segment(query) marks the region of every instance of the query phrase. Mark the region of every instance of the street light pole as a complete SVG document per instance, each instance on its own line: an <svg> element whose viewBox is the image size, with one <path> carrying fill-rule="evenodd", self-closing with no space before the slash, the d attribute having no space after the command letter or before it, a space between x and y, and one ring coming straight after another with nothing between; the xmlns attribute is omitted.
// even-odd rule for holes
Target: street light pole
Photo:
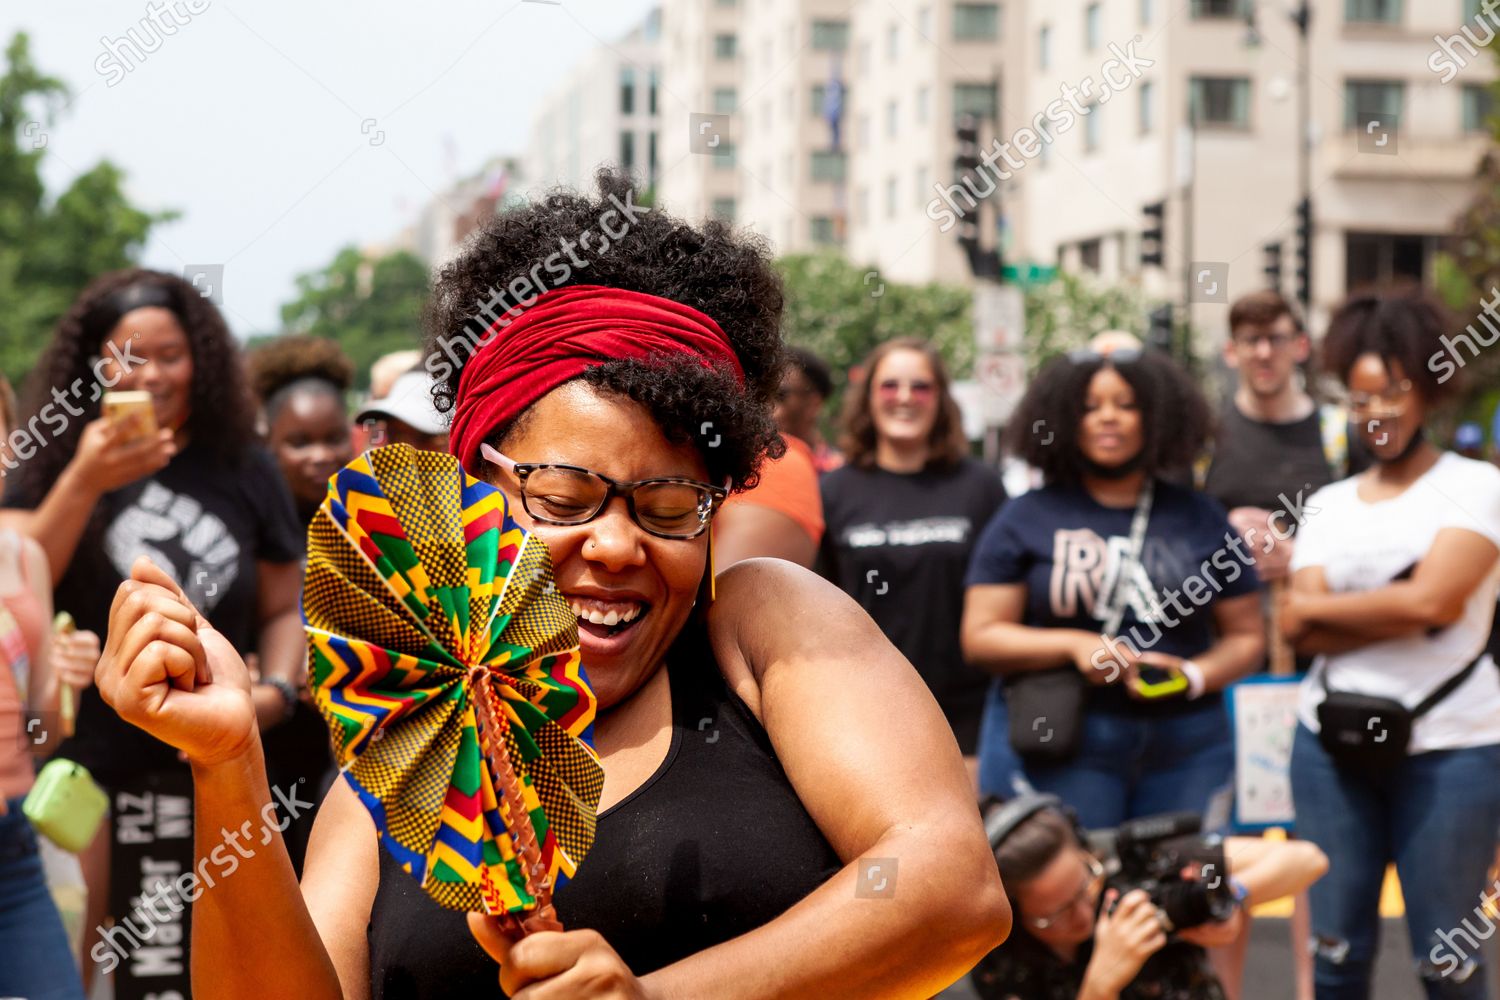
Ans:
<svg viewBox="0 0 1500 1000"><path fill-rule="evenodd" d="M1299 116L1298 171L1299 202L1307 220L1305 269L1307 274L1299 286L1304 322L1309 322L1312 299L1313 216L1311 201L1311 174L1312 124L1310 74L1310 30L1311 8L1310 0L1302 0L1291 13L1291 18L1299 33L1298 59Z"/></svg>

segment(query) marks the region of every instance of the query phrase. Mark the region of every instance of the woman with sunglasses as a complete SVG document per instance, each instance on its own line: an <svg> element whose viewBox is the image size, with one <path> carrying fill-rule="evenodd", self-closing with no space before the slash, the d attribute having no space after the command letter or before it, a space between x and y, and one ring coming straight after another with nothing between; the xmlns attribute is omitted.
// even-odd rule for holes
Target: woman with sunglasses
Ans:
<svg viewBox="0 0 1500 1000"><path fill-rule="evenodd" d="M775 437L769 402L779 379L781 287L768 253L715 221L697 229L653 210L563 282L487 317L474 311L607 223L634 195L625 176L603 173L598 198L560 193L490 220L438 277L429 360L451 417L451 450L467 468L503 490L517 519L548 544L558 587L577 611L581 652L599 707L594 740L606 773L594 847L555 901L566 932L538 932L513 945L491 920L440 909L380 846L372 820L348 783L338 782L322 804L300 892L278 837L194 903L196 997L407 998L501 995L577 997L929 997L957 979L1008 932L1009 914L958 753L920 679L853 602L810 572L781 560L746 560L711 581L711 519L727 492L745 489ZM144 562L121 592L98 677L106 695L124 716L183 748L194 764L202 851L270 799L243 689L243 666ZM204 656L214 680L192 691L167 686L166 657ZM256 927L255 948L243 948L245 927ZM451 348L462 363L444 371Z"/></svg>
<svg viewBox="0 0 1500 1000"><path fill-rule="evenodd" d="M1228 785L1234 767L1222 689L1257 665L1264 647L1253 555L1233 547L1239 539L1217 501L1161 478L1164 471L1188 467L1209 428L1207 405L1185 371L1162 353L1121 345L1105 355L1091 349L1053 360L1034 379L1011 421L1011 445L1021 458L1041 471L1046 485L1012 500L984 530L969 572L962 636L967 656L1004 679L990 690L980 771L982 789L1006 796L1028 785L1061 797L1090 829L1115 826L1125 819L1177 811L1205 813L1214 794ZM1025 775L1014 773L1017 752Z"/></svg>
<svg viewBox="0 0 1500 1000"><path fill-rule="evenodd" d="M1489 935L1479 919L1495 890L1487 878L1500 818L1500 680L1486 646L1500 581L1500 469L1435 448L1424 429L1439 405L1453 396L1457 384L1441 371L1453 327L1440 303L1418 288L1358 292L1335 311L1323 344L1324 367L1344 382L1372 468L1312 494L1293 558L1292 591L1282 608L1281 629L1301 653L1318 655L1302 690L1291 770L1298 834L1321 846L1332 860L1332 874L1310 893L1312 928L1318 942L1314 980L1319 999L1368 997L1378 935L1380 887L1386 866L1394 861L1403 889L1411 947L1426 997L1467 999L1488 997L1478 942Z"/></svg>
<svg viewBox="0 0 1500 1000"><path fill-rule="evenodd" d="M979 531L1006 499L999 475L968 456L969 448L943 360L929 342L905 336L879 344L861 367L867 376L849 390L843 416L844 466L825 474L820 483L826 524L822 555L824 572L867 611L895 647L915 666L941 707L972 772L977 769L978 733L988 678L965 662L959 643L964 572Z"/></svg>
<svg viewBox="0 0 1500 1000"><path fill-rule="evenodd" d="M1142 888L1105 888L1106 870L1071 817L1046 796L992 805L986 811L987 826L998 827L993 843L995 859L1012 906L1015 930L1006 942L980 962L969 978L982 1000L1216 1000L1237 994L1218 981L1203 951L1233 938L1243 927L1251 904L1270 902L1300 892L1326 872L1328 860L1318 848L1305 842L1270 842L1259 838L1229 837L1222 842L1235 904L1223 918L1169 933L1166 917ZM1020 815L1006 821L1005 810L1020 810ZM1203 878L1204 872L1189 872L1188 877Z"/></svg>

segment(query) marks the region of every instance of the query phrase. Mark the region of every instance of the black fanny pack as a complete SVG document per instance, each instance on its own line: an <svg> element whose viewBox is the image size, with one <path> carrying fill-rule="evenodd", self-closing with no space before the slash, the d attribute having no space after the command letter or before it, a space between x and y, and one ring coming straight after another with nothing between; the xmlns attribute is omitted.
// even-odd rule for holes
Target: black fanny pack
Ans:
<svg viewBox="0 0 1500 1000"><path fill-rule="evenodd" d="M1005 690L1009 722L1009 739L1014 750L1028 763L1046 764L1067 762L1075 755L1080 744L1084 705L1088 683L1074 666L1020 673L1005 679Z"/></svg>
<svg viewBox="0 0 1500 1000"><path fill-rule="evenodd" d="M1317 709L1320 743L1340 767L1363 773L1383 772L1397 765L1406 757L1414 722L1455 691L1478 667L1485 654L1481 652L1462 669L1411 709L1393 699L1328 689L1326 681L1326 664L1318 670L1318 682L1327 695Z"/></svg>

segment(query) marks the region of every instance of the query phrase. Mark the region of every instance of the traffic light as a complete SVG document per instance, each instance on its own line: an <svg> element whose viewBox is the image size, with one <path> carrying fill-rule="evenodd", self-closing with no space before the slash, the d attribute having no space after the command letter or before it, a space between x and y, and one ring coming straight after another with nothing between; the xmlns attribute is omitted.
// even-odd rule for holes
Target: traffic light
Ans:
<svg viewBox="0 0 1500 1000"><path fill-rule="evenodd" d="M1296 296L1306 315L1311 305L1311 248L1313 232L1312 206L1310 197L1304 197L1299 203L1297 209L1296 246L1296 277L1297 287Z"/></svg>
<svg viewBox="0 0 1500 1000"><path fill-rule="evenodd" d="M1170 354L1174 344L1173 307L1169 302L1152 310L1148 315L1147 345Z"/></svg>
<svg viewBox="0 0 1500 1000"><path fill-rule="evenodd" d="M1283 266L1282 262L1283 250L1282 245L1279 241L1265 244L1262 249L1265 256L1264 271L1267 287L1280 293L1282 285L1282 274Z"/></svg>
<svg viewBox="0 0 1500 1000"><path fill-rule="evenodd" d="M1141 243L1140 262L1142 267L1151 266L1164 267L1165 259L1165 200L1145 205L1142 210L1147 219L1146 226L1141 233Z"/></svg>
<svg viewBox="0 0 1500 1000"><path fill-rule="evenodd" d="M980 207L977 192L981 190L978 174L981 164L977 118L971 114L965 114L958 117L955 128L956 148L954 160L955 181L967 188L975 204L967 210L959 213L960 221L957 240L966 248L978 245Z"/></svg>

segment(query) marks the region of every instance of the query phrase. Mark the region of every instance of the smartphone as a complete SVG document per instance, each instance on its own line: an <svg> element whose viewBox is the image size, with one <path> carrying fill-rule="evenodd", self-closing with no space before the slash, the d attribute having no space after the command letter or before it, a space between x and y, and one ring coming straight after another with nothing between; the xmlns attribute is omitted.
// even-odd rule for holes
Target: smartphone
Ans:
<svg viewBox="0 0 1500 1000"><path fill-rule="evenodd" d="M151 394L146 391L108 391L102 395L102 413L117 426L125 429L124 441L133 441L156 436L157 426Z"/></svg>
<svg viewBox="0 0 1500 1000"><path fill-rule="evenodd" d="M1178 670L1138 663L1137 672L1136 692L1143 698L1152 699L1169 697L1184 693L1189 689L1188 678Z"/></svg>

